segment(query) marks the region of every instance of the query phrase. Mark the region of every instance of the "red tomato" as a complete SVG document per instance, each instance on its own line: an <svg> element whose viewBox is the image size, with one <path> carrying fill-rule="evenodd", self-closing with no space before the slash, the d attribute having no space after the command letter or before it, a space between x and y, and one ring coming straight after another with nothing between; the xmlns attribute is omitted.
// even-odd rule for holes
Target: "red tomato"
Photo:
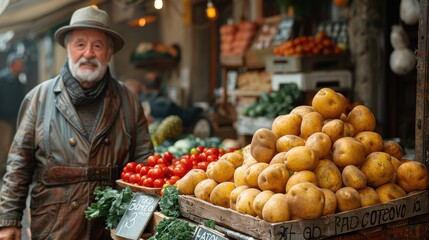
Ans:
<svg viewBox="0 0 429 240"><path fill-rule="evenodd" d="M205 147L200 145L201 146L197 146L197 150L198 149L200 153L203 153L205 149Z"/></svg>
<svg viewBox="0 0 429 240"><path fill-rule="evenodd" d="M180 161L180 163L184 164L184 166L187 167L185 168L189 170L193 168L193 164L191 159L189 158L181 158Z"/></svg>
<svg viewBox="0 0 429 240"><path fill-rule="evenodd" d="M213 154L212 155L208 155L207 158L207 162L213 162L218 160L218 156Z"/></svg>
<svg viewBox="0 0 429 240"><path fill-rule="evenodd" d="M168 166L169 172L172 176L173 174L173 173L175 165L170 165Z"/></svg>
<svg viewBox="0 0 429 240"><path fill-rule="evenodd" d="M143 175L147 175L150 168L148 165L143 165L145 166L142 166L140 171L140 175L145 176Z"/></svg>
<svg viewBox="0 0 429 240"><path fill-rule="evenodd" d="M127 172L127 170L126 166L124 166L122 172Z"/></svg>
<svg viewBox="0 0 429 240"><path fill-rule="evenodd" d="M174 174L175 175L181 178L182 177L188 172L187 167L182 163L178 163L174 168L173 172Z"/></svg>
<svg viewBox="0 0 429 240"><path fill-rule="evenodd" d="M146 165L143 163L138 163L136 166L134 171L136 172L134 173L140 173L142 166Z"/></svg>
<svg viewBox="0 0 429 240"><path fill-rule="evenodd" d="M154 155L150 155L152 156L149 156L147 160L149 165L149 166L153 166L157 164L158 158Z"/></svg>
<svg viewBox="0 0 429 240"><path fill-rule="evenodd" d="M163 155L163 159L168 160L166 161L171 162L173 159L173 154L172 153L167 151L167 153L166 151Z"/></svg>
<svg viewBox="0 0 429 240"><path fill-rule="evenodd" d="M149 177L146 175L142 175L140 179L140 185L144 186L144 180L145 180Z"/></svg>
<svg viewBox="0 0 429 240"><path fill-rule="evenodd" d="M219 153L219 149L217 148L208 148L205 150L205 154L206 152L207 156L210 155L217 155L218 157Z"/></svg>
<svg viewBox="0 0 429 240"><path fill-rule="evenodd" d="M164 178L164 172L162 168L158 167L155 168L151 169L150 169L148 173L148 177L151 177L155 179L160 178Z"/></svg>
<svg viewBox="0 0 429 240"><path fill-rule="evenodd" d="M156 188L162 188L165 183L165 180L162 178L158 178L154 180L153 186Z"/></svg>
<svg viewBox="0 0 429 240"><path fill-rule="evenodd" d="M167 182L169 185L173 185L181 178L178 176L174 175L169 179L168 178Z"/></svg>
<svg viewBox="0 0 429 240"><path fill-rule="evenodd" d="M143 186L148 187L153 187L154 181L154 179L150 177L147 177L143 182Z"/></svg>
<svg viewBox="0 0 429 240"><path fill-rule="evenodd" d="M207 169L207 165L208 167L209 162L205 161L201 162L199 162L197 166L198 166L198 168L203 170L206 171Z"/></svg>
<svg viewBox="0 0 429 240"><path fill-rule="evenodd" d="M129 181L131 174L132 173L126 172L125 171L123 177L122 175L122 180L126 182L130 182Z"/></svg>
<svg viewBox="0 0 429 240"><path fill-rule="evenodd" d="M133 184L138 183L136 182L140 180L140 177L138 180L136 174L131 174L129 178L129 183Z"/></svg>
<svg viewBox="0 0 429 240"><path fill-rule="evenodd" d="M195 161L199 162L200 160L199 154L192 154L190 155L190 159L193 163Z"/></svg>
<svg viewBox="0 0 429 240"><path fill-rule="evenodd" d="M132 173L133 173L137 164L136 162L128 162L125 167L126 167L126 171Z"/></svg>
<svg viewBox="0 0 429 240"><path fill-rule="evenodd" d="M207 161L207 154L203 152L199 154L199 161Z"/></svg>

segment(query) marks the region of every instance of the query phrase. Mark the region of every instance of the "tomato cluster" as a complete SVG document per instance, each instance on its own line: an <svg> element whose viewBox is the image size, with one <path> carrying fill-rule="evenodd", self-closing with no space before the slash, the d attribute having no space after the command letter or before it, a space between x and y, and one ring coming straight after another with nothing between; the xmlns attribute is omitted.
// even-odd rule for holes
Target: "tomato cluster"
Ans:
<svg viewBox="0 0 429 240"><path fill-rule="evenodd" d="M121 179L126 182L146 187L161 188L166 184L173 185L188 172L193 168L197 168L206 171L207 165L211 162L216 161L226 152L221 148L206 148L202 146L198 146L198 147L191 149L189 154L186 154L176 159L171 152L166 152L162 155L160 154L156 154L149 156L146 163L129 162L123 169L121 175Z"/></svg>

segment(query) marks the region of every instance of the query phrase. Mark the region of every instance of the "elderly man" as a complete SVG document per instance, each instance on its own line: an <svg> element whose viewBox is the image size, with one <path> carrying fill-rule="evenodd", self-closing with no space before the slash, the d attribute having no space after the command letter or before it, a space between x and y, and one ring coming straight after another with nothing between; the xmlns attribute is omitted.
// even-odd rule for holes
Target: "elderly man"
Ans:
<svg viewBox="0 0 429 240"><path fill-rule="evenodd" d="M67 50L68 58L57 77L42 83L29 92L23 101L19 116L19 125L8 156L7 169L4 179L4 184L0 194L0 239L20 239L20 231L22 215L30 184L35 180L31 193L31 230L33 239L110 239L102 220L88 222L84 216L84 211L94 199L93 192L96 186L113 186L122 169L129 161L144 162L154 151L147 128L147 122L137 96L109 73L108 63L113 54L120 50L124 43L123 38L109 27L107 12L90 7L85 7L75 11L70 21L70 25L59 28L55 34L55 40Z"/></svg>

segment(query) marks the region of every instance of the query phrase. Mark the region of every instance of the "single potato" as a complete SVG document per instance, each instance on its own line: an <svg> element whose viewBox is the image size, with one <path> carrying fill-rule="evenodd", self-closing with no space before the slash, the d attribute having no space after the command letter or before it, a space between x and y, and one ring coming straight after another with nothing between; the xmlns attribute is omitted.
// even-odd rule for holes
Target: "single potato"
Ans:
<svg viewBox="0 0 429 240"><path fill-rule="evenodd" d="M316 112L310 112L312 113L305 114L302 118L301 126L300 131L300 136L304 139L306 139L314 133L323 131L322 130L322 128L324 124L324 120L322 115L320 113Z"/></svg>
<svg viewBox="0 0 429 240"><path fill-rule="evenodd" d="M273 164L280 163L285 164L286 158L286 152L280 152L276 154L272 159L269 164L271 165Z"/></svg>
<svg viewBox="0 0 429 240"><path fill-rule="evenodd" d="M337 199L335 193L329 189L324 188L320 189L322 190L325 196L325 204L323 210L322 216L330 215L335 213L337 208Z"/></svg>
<svg viewBox="0 0 429 240"><path fill-rule="evenodd" d="M300 132L301 124L302 120L302 116L298 114L294 113L289 113L289 114L277 116L273 121L272 126L272 131L279 139L281 136L288 135L294 135L299 136Z"/></svg>
<svg viewBox="0 0 429 240"><path fill-rule="evenodd" d="M291 149L298 146L304 146L305 144L305 140L298 136L292 135L285 135L276 140L278 141L276 143L276 148L277 152L287 152Z"/></svg>
<svg viewBox="0 0 429 240"><path fill-rule="evenodd" d="M406 196L406 192L398 185L393 183L387 183L383 185L382 185L375 189L379 197L381 203L383 203L399 198Z"/></svg>
<svg viewBox="0 0 429 240"><path fill-rule="evenodd" d="M236 210L236 202L239 194L246 189L250 188L246 185L240 185L242 186L237 186L231 191L230 196L230 207L232 210Z"/></svg>
<svg viewBox="0 0 429 240"><path fill-rule="evenodd" d="M368 186L364 188L357 191L359 192L361 203L361 207L364 207L373 205L381 203L380 199L376 191L371 187Z"/></svg>
<svg viewBox="0 0 429 240"><path fill-rule="evenodd" d="M419 191L427 189L429 185L429 181L428 170L424 164L416 161L410 161L403 163L399 166L397 170L396 181L398 185L408 193L414 191Z"/></svg>
<svg viewBox="0 0 429 240"><path fill-rule="evenodd" d="M360 196L357 190L353 188L349 187L344 187L340 189L335 193L337 198L337 208L338 212L341 212L356 209L361 207L361 203Z"/></svg>
<svg viewBox="0 0 429 240"><path fill-rule="evenodd" d="M198 183L195 187L194 192L195 197L196 197L205 201L210 202L210 195L213 189L217 186L217 182L215 180L208 178L207 178Z"/></svg>
<svg viewBox="0 0 429 240"><path fill-rule="evenodd" d="M177 181L177 188L180 193L184 195L194 195L194 190L197 184L205 179L207 179L207 175L205 171L200 169L191 169L187 174Z"/></svg>
<svg viewBox="0 0 429 240"><path fill-rule="evenodd" d="M289 177L289 172L284 163L278 163L276 164L271 164L267 167L261 171L258 177L258 183L259 189L263 190L262 191L266 190L270 190L274 192L275 193L285 193L285 190L286 184L290 176Z"/></svg>
<svg viewBox="0 0 429 240"><path fill-rule="evenodd" d="M334 143L339 139L343 137L344 137L344 122L338 119L334 119L330 121L324 124L324 125L322 128L322 132L329 136L331 138L331 142Z"/></svg>
<svg viewBox="0 0 429 240"><path fill-rule="evenodd" d="M287 168L291 170L296 172L304 170L308 170L312 171L316 168L319 161L319 157L318 152L308 147L304 146L298 146L289 150L286 154L286 162L285 164Z"/></svg>
<svg viewBox="0 0 429 240"><path fill-rule="evenodd" d="M286 194L287 202L288 205L292 215L302 219L315 219L322 216L325 203L325 196L323 191L318 187L311 183L307 182L303 182L293 186Z"/></svg>
<svg viewBox="0 0 429 240"><path fill-rule="evenodd" d="M301 105L296 107L289 113L293 113L301 115L302 118L305 114L316 111L310 106L306 105Z"/></svg>
<svg viewBox="0 0 429 240"><path fill-rule="evenodd" d="M398 142L391 140L385 140L383 144L384 146L384 152L385 152L398 159L401 159L403 156L403 150L401 146Z"/></svg>
<svg viewBox="0 0 429 240"><path fill-rule="evenodd" d="M347 117L347 122L353 125L356 134L363 131L374 131L374 130L376 126L376 120L374 115L371 111L370 109L365 106L361 105L357 105L350 111Z"/></svg>
<svg viewBox="0 0 429 240"><path fill-rule="evenodd" d="M365 174L357 167L353 165L348 165L343 169L342 174L342 179L344 186L349 187L351 187L357 190L364 189L367 185L367 178Z"/></svg>
<svg viewBox="0 0 429 240"><path fill-rule="evenodd" d="M254 164L247 168L244 172L244 181L246 185L252 188L257 188L259 187L258 182L258 178L261 172L270 165L268 163L260 162L255 164Z"/></svg>
<svg viewBox="0 0 429 240"><path fill-rule="evenodd" d="M384 152L373 152L366 157L364 162L360 168L363 173L367 176L367 184L372 187L376 188L388 182L394 177L395 171L393 164L392 164L390 155Z"/></svg>
<svg viewBox="0 0 429 240"><path fill-rule="evenodd" d="M317 132L308 137L308 138L305 142L305 146L310 148L318 152L319 158L320 159L322 159L329 155L332 147L332 142L329 136L322 132Z"/></svg>
<svg viewBox="0 0 429 240"><path fill-rule="evenodd" d="M254 200L258 194L262 193L259 189L253 188L249 188L244 190L238 195L236 205L236 211L240 212L241 213L246 214L257 217L256 213L253 208L253 204Z"/></svg>
<svg viewBox="0 0 429 240"><path fill-rule="evenodd" d="M234 176L235 170L235 166L230 162L226 160L219 160L217 161L216 161L212 168L212 169L211 173L209 177L214 180L218 183L225 182L232 180Z"/></svg>
<svg viewBox="0 0 429 240"><path fill-rule="evenodd" d="M343 95L338 93L333 90L329 88L321 88L315 95L312 100L312 106L314 110L318 112L322 115L324 119L335 118L340 118L341 114L345 112L347 104Z"/></svg>
<svg viewBox="0 0 429 240"><path fill-rule="evenodd" d="M306 170L302 170L304 171L296 172L290 176L288 182L287 180L286 189L286 193L295 185L299 183L306 182L308 182L313 184L316 186L318 186L319 185L318 180L314 172Z"/></svg>
<svg viewBox="0 0 429 240"><path fill-rule="evenodd" d="M359 141L354 138L350 137L344 137L337 140L333 145L332 152L333 158L333 162L341 169L349 165L353 165L358 166L362 164L365 159L366 151L364 145Z"/></svg>
<svg viewBox="0 0 429 240"><path fill-rule="evenodd" d="M356 139L360 141L364 146L366 151L366 155L368 155L373 152L380 152L384 150L384 143L382 138L381 135L375 132L369 131L363 131L358 133L353 137Z"/></svg>
<svg viewBox="0 0 429 240"><path fill-rule="evenodd" d="M262 219L262 211L266 202L275 194L273 191L267 190L265 190L261 192L254 198L253 204L253 208L256 214L256 216Z"/></svg>
<svg viewBox="0 0 429 240"><path fill-rule="evenodd" d="M230 208L230 197L231 193L235 188L235 184L232 182L222 182L217 185L212 191L210 195L210 202L215 205L220 206L227 208Z"/></svg>
<svg viewBox="0 0 429 240"><path fill-rule="evenodd" d="M278 222L282 222L290 220L290 216L291 216L288 204L286 195L278 193L273 195L266 201L262 210L262 219L263 219L268 222L274 223Z"/></svg>
<svg viewBox="0 0 429 240"><path fill-rule="evenodd" d="M252 137L250 150L253 157L255 159L259 162L262 162L269 163L276 152L276 146L277 138L275 134L270 130L265 128L261 128L257 130L256 131Z"/></svg>
<svg viewBox="0 0 429 240"><path fill-rule="evenodd" d="M242 165L244 161L243 155L236 152L230 152L226 153L219 158L219 160L225 160L233 164L235 168L236 168Z"/></svg>
<svg viewBox="0 0 429 240"><path fill-rule="evenodd" d="M331 160L325 159L321 159L317 167L314 171L315 174L317 178L319 188L325 188L330 190L333 192L335 192L342 187L343 183L342 182L342 178L341 173L338 168Z"/></svg>

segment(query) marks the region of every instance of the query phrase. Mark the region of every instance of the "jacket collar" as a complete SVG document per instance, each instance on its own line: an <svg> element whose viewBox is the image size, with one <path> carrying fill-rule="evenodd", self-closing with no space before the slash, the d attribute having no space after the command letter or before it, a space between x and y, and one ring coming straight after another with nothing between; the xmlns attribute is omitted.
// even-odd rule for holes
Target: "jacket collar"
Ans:
<svg viewBox="0 0 429 240"><path fill-rule="evenodd" d="M120 109L121 100L118 94L118 89L114 81L118 81L112 78L109 82L106 87L106 91L103 106L102 114L99 121L95 131L93 135L93 139L99 138L103 133L107 132L110 127L115 121ZM59 76L54 84L54 91L56 98L55 102L57 108L69 123L71 124L83 134L84 130L76 110L67 92L66 87L60 76Z"/></svg>

